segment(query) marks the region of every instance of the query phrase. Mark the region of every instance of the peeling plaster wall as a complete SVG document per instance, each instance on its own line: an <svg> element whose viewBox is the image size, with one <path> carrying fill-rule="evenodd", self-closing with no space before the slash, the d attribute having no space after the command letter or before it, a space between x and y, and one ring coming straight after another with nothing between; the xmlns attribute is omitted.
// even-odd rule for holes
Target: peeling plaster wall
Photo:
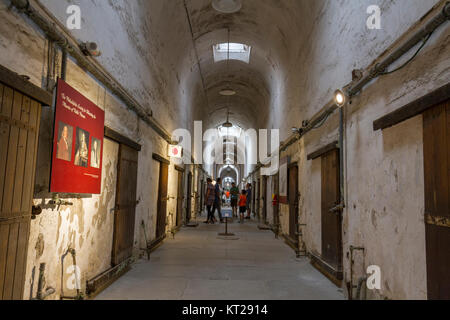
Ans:
<svg viewBox="0 0 450 320"><path fill-rule="evenodd" d="M190 36L184 42L169 36L165 33L154 33L165 25L169 30L171 21L163 19L167 12L177 16L179 27L169 31L181 37L186 34L185 17L181 15L179 6L174 9L175 3L154 1L120 2L93 1L82 3L83 29L78 32L74 30L74 35L81 40L97 41L104 54L98 60L143 105L152 109L157 118L168 131L181 127L190 127L191 113L184 111L192 101L190 95L195 85L183 79L196 79L197 70L191 68L193 57L189 54L180 54L180 47L190 47ZM57 293L48 299L58 299L63 289L65 295L74 295L74 290L67 290L68 273L63 275L61 257L69 247L76 249L78 266L81 272L81 284L84 291L86 281L110 268L113 230L113 212L116 188L119 145L105 138L104 158L101 195L75 197L65 196L64 199L74 205L55 208L48 205L51 196L48 192L52 138L53 108L44 108L42 116L37 167L35 204L43 207L43 212L31 225L25 292L25 299L36 295L39 264L46 262L46 285L54 287ZM69 60L67 72L67 82L106 112L105 125L141 144L143 149L139 154L136 215L134 257L142 256L141 248L146 246L141 222L144 221L149 242L155 238L156 208L158 189L159 166L152 158L153 152L166 157L168 144L107 90L88 74L79 68L73 61ZM48 42L43 34L13 9L8 9L9 0L0 0L0 64L20 74L28 75L32 83L40 87L46 83ZM41 1L63 23L65 18L65 7L75 1ZM171 164L169 174L169 195L176 195L177 177ZM170 199L167 214L176 212L176 200ZM73 263L69 254L64 261L64 270ZM62 54L58 53L56 71L60 71ZM168 231L173 227L169 220ZM35 289L31 293L31 284Z"/></svg>
<svg viewBox="0 0 450 320"><path fill-rule="evenodd" d="M387 130L374 132L372 121L440 87L449 81L450 67L450 29L448 23L434 34L425 48L411 64L394 75L381 77L369 85L346 109L346 133L345 137L346 173L345 185L347 206L343 214L344 269L345 273L344 285L350 278L348 253L350 245L366 247L365 256L356 252L354 281L364 275L365 269L372 264L380 266L382 273L382 290L368 291L368 297L373 299L423 299L427 298L424 208L423 139L422 117L418 116ZM321 10L310 15L316 18L312 30L311 45L303 48L298 60L297 69L293 69L303 80L293 78L292 83L301 83L300 90L287 90L292 96L287 100L304 107L292 109L283 118L283 122L273 122L275 127L288 128L299 125L298 119L308 119L331 97L334 90L351 81L351 69L366 66L431 8L438 1L410 1L407 5L403 2L377 1L383 12L383 30L371 31L366 28L362 15L368 5L368 1L322 1ZM337 139L338 117L336 112L323 127L310 133L299 142L288 149L282 156L299 154L300 160L300 190L302 197L300 208L300 222L308 224L304 231L304 240L310 252L321 253L321 160L306 161L306 155ZM283 232L288 233L287 212L283 205L281 212ZM299 144L302 151L296 150Z"/></svg>

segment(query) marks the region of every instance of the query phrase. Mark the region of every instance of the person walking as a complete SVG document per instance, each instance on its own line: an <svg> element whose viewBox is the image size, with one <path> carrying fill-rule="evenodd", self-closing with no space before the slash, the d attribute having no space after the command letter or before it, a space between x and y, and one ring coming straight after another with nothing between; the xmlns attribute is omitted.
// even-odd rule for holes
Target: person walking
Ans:
<svg viewBox="0 0 450 320"><path fill-rule="evenodd" d="M247 203L246 190L242 190L242 192L239 199L239 207L240 219L240 223L244 223L244 219L245 213L247 209Z"/></svg>
<svg viewBox="0 0 450 320"><path fill-rule="evenodd" d="M232 187L230 191L231 197L231 205L232 209L233 217L237 218L238 216L238 208L239 192L239 188L237 188L235 183L232 183Z"/></svg>
<svg viewBox="0 0 450 320"><path fill-rule="evenodd" d="M204 222L207 224L209 223L214 224L215 220L212 209L215 201L215 189L210 178L208 178L207 181L207 185L205 197L205 204L207 208L207 220Z"/></svg>
<svg viewBox="0 0 450 320"><path fill-rule="evenodd" d="M213 208L212 213L213 218L215 216L215 212L217 209L220 222L223 223L224 221L222 217L221 211L222 193L221 182L222 182L221 178L218 178L215 187L215 199Z"/></svg>
<svg viewBox="0 0 450 320"><path fill-rule="evenodd" d="M246 219L251 219L251 210L252 192L252 187L250 183L247 184L246 195L246 201L247 215Z"/></svg>

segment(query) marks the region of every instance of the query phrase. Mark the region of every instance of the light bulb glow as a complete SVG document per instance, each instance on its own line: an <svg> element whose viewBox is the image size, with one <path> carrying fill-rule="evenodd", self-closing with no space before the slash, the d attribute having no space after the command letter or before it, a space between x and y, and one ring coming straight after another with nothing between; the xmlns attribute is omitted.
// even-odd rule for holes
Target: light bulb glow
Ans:
<svg viewBox="0 0 450 320"><path fill-rule="evenodd" d="M338 90L335 92L334 99L335 103L340 107L341 107L345 104L346 100L346 96L345 95L342 91Z"/></svg>

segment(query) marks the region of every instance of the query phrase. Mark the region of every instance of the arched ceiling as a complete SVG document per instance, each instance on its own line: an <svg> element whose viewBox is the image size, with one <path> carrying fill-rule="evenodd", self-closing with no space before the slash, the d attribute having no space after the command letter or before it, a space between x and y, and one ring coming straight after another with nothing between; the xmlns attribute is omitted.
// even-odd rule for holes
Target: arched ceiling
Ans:
<svg viewBox="0 0 450 320"><path fill-rule="evenodd" d="M242 8L239 12L231 14L222 14L213 9L210 0L184 0L185 5L199 62L204 88L203 92L196 92L203 95L203 99L196 97L195 114L203 120L205 129L215 127L225 122L227 113L226 109L214 112L220 108L229 107L231 113L230 118L231 122L245 129L252 128L264 128L271 109L276 108L276 102L280 84L287 76L292 52L296 53L301 41L305 36L300 36L297 31L302 30L302 17L307 11L309 1L290 0L286 1L272 0L244 0ZM250 64L237 60L214 62L213 45L228 42L228 35L231 42L247 44L252 47ZM238 93L234 96L228 97L220 96L219 91L229 85Z"/></svg>

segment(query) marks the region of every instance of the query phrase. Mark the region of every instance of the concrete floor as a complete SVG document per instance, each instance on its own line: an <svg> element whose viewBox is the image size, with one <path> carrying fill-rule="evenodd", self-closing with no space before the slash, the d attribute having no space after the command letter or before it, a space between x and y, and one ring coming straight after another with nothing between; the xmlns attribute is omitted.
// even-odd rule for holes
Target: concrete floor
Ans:
<svg viewBox="0 0 450 320"><path fill-rule="evenodd" d="M150 261L142 260L135 264L130 271L98 296L97 300L269 300L319 300L344 299L342 291L311 266L306 258L296 259L294 251L280 240L276 240L272 231L259 231L256 222L246 222L243 226L236 222L229 225L230 231L236 234L239 240L218 240L218 233L224 231L224 225L203 225L203 217L198 228L183 228L174 239L167 239L163 245L152 254Z"/></svg>

